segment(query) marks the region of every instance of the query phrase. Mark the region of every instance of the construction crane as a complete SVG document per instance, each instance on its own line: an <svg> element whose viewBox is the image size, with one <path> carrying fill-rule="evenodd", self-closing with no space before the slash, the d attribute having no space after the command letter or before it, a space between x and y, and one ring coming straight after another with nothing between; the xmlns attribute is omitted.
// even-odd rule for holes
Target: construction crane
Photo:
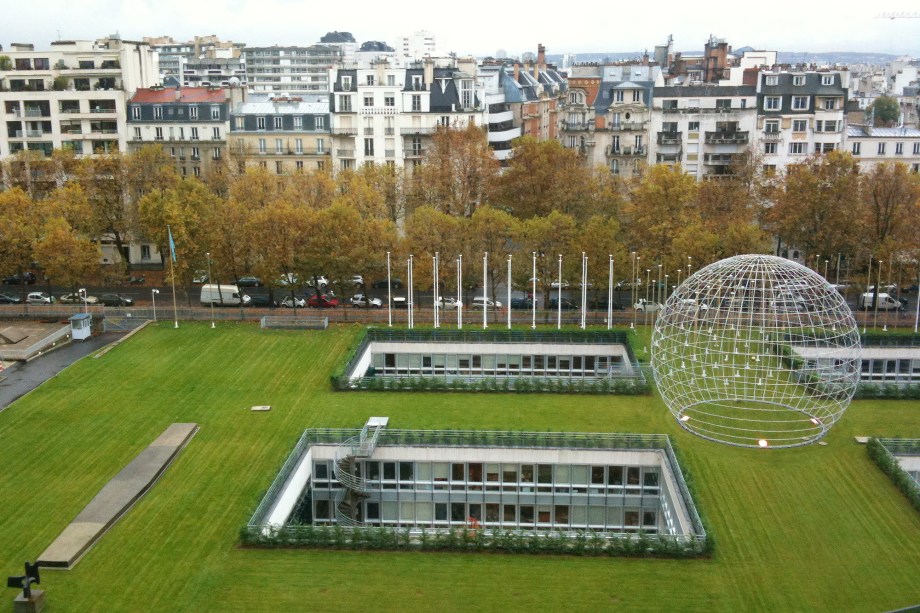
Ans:
<svg viewBox="0 0 920 613"><path fill-rule="evenodd" d="M893 20L896 19L905 19L920 18L920 12L884 12L876 15L876 18L885 18Z"/></svg>

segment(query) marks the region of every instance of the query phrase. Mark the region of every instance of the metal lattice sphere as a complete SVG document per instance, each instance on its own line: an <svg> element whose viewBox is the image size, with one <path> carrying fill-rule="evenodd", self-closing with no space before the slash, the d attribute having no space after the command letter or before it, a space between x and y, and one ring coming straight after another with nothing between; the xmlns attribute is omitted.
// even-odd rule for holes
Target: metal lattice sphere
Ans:
<svg viewBox="0 0 920 613"><path fill-rule="evenodd" d="M661 396L681 426L702 437L733 445L757 447L786 447L807 444L821 438L843 413L853 397L859 376L860 340L856 322L843 297L825 279L804 266L782 258L763 255L742 255L721 260L694 273L669 296L656 322L652 340L652 370Z"/></svg>

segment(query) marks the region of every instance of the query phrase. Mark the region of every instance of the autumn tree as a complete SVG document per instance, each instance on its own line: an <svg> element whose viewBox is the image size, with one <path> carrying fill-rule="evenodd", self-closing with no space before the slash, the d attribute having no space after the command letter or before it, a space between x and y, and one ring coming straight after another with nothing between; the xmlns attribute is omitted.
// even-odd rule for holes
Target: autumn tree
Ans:
<svg viewBox="0 0 920 613"><path fill-rule="evenodd" d="M910 236L916 231L912 223L917 219L920 196L920 181L915 173L910 173L906 165L898 162L877 164L862 176L862 225L865 229L865 235L868 249L874 254L890 254L899 247L899 243L910 242Z"/></svg>
<svg viewBox="0 0 920 613"><path fill-rule="evenodd" d="M258 248L259 257L253 262L252 272L264 279L272 292L280 273L287 274L299 274L301 279L313 274L312 270L306 273L300 270L301 252L302 245L308 238L308 219L309 209L295 204L286 199L272 199L260 208L250 211L250 216L247 234ZM294 288L292 284L288 289L293 297Z"/></svg>
<svg viewBox="0 0 920 613"><path fill-rule="evenodd" d="M533 217L522 221L520 247L513 259L513 276L517 285L527 287L531 286L533 260L531 255L536 252L537 286L548 297L552 283L558 279L558 256L563 256L563 279L567 278L575 269L580 270L580 252L575 256L572 248L577 232L577 226L573 217L555 210L545 216Z"/></svg>
<svg viewBox="0 0 920 613"><path fill-rule="evenodd" d="M284 177L279 197L286 199L291 202L298 203L312 209L320 209L331 205L337 194L337 183L331 171L324 169L318 169L311 172L300 172Z"/></svg>
<svg viewBox="0 0 920 613"><path fill-rule="evenodd" d="M628 276L626 265L628 254L626 247L622 241L620 225L618 218L597 214L591 217L584 223L579 225L573 241L574 252L579 254L583 252L589 257L588 266L589 280L596 296L599 292L608 290L609 281L610 255L614 260L614 271L617 277Z"/></svg>
<svg viewBox="0 0 920 613"><path fill-rule="evenodd" d="M479 205L488 202L490 192L499 172L499 166L488 145L485 131L473 123L464 128L439 127L431 139L422 164L413 169L410 196L412 207L430 206L450 215L470 217Z"/></svg>
<svg viewBox="0 0 920 613"><path fill-rule="evenodd" d="M400 258L411 253L416 256L414 266L414 275L418 280L417 287L433 288L433 256L437 253L439 257L442 288L451 288L456 285L445 280L448 270L454 270L454 264L458 255L464 252L465 239L467 235L466 228L469 223L468 219L455 217L429 206L415 209L406 221L404 245L400 252Z"/></svg>
<svg viewBox="0 0 920 613"><path fill-rule="evenodd" d="M476 210L466 225L467 238L465 242L470 259L470 273L482 279L483 254L489 253L487 275L489 288L483 288L484 292L489 291L494 298L497 284L504 280L507 267L507 255L513 251L514 243L520 233L520 224L516 218L504 211L488 206L482 206Z"/></svg>
<svg viewBox="0 0 920 613"><path fill-rule="evenodd" d="M87 237L79 234L63 216L55 216L48 220L42 227L40 236L33 242L33 252L35 260L42 268L46 277L58 284L67 287L76 292L78 285L86 282L99 271L101 254L99 246Z"/></svg>
<svg viewBox="0 0 920 613"><path fill-rule="evenodd" d="M860 194L860 179L857 161L848 153L835 151L824 155L815 155L800 163L788 166L784 178L775 195L773 206L765 213L765 223L783 245L794 245L808 256L815 254L855 253L862 239L854 229L858 226Z"/></svg>
<svg viewBox="0 0 920 613"><path fill-rule="evenodd" d="M656 165L651 167L646 175L632 186L628 203L624 208L624 225L631 249L637 252L645 263L665 263L673 267L688 254L674 247L674 239L683 228L694 225L700 225L700 215L697 203L698 183L692 176L685 174L679 166Z"/></svg>
<svg viewBox="0 0 920 613"><path fill-rule="evenodd" d="M564 148L561 143L555 140L540 141L529 135L514 140L514 153L499 180L493 203L508 210L517 217L524 219L535 216L543 216L552 211L558 211L580 219L585 219L597 211L594 207L605 207L609 204L604 199L615 197L616 190L609 189L612 183L607 170L602 174L595 174L595 170L585 165L575 149Z"/></svg>
<svg viewBox="0 0 920 613"><path fill-rule="evenodd" d="M17 272L20 276L31 267L34 257L33 253L34 243L38 239L43 221L36 213L32 200L24 190L17 186L9 190L0 192L0 270ZM23 294L26 286L23 284Z"/></svg>
<svg viewBox="0 0 920 613"><path fill-rule="evenodd" d="M110 235L118 254L124 253L137 223L136 216L136 203L127 199L127 176L124 159L120 154L83 157L75 169L75 180L82 188L91 206L94 231L94 236ZM130 269L130 262L125 262L127 268Z"/></svg>

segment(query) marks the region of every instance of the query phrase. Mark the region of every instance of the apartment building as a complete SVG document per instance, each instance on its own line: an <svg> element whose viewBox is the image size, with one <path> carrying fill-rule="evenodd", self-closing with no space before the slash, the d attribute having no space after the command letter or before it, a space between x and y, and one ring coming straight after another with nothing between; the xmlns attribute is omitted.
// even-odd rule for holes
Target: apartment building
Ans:
<svg viewBox="0 0 920 613"><path fill-rule="evenodd" d="M396 50L397 56L397 64L405 66L414 62L423 60L426 57L437 57L436 42L436 38L434 34L425 30L415 31L412 35L401 36L396 39L393 46Z"/></svg>
<svg viewBox="0 0 920 613"><path fill-rule="evenodd" d="M144 38L159 55L162 84L167 86L200 87L216 86L229 87L232 78L236 78L238 83L244 86L247 84L245 61L241 53L246 44L220 40L215 34L206 36L196 36L193 40L186 42L178 42L169 37L148 37Z"/></svg>
<svg viewBox="0 0 920 613"><path fill-rule="evenodd" d="M845 136L846 113L845 109L849 85L849 72L845 70L818 70L800 67L786 69L761 71L757 76L757 140L766 170L778 170L813 153L826 153L843 147Z"/></svg>
<svg viewBox="0 0 920 613"><path fill-rule="evenodd" d="M245 102L234 106L231 115L229 150L240 172L248 166L260 166L275 174L287 174L326 168L330 158L331 144L329 101L324 95L297 95L285 93L249 93Z"/></svg>
<svg viewBox="0 0 920 613"><path fill-rule="evenodd" d="M754 130L757 125L757 95L755 86L688 85L682 86L654 87L650 124L649 164L681 164L685 172L700 179L705 176L729 174L735 156L752 146Z"/></svg>
<svg viewBox="0 0 920 613"><path fill-rule="evenodd" d="M128 150L133 151L150 144L160 145L176 163L178 171L184 176L200 176L225 159L226 155L227 134L229 130L229 91L219 88L157 88L140 88L128 101Z"/></svg>
<svg viewBox="0 0 920 613"><path fill-rule="evenodd" d="M334 68L328 77L332 87L329 105L332 120L333 160L336 169L350 169L367 162L411 167L421 163L428 143L439 127L464 127L469 124L484 125L488 122L484 106L484 89L476 78L476 62L471 58L459 60L428 58L418 65L408 68L395 68L385 59L374 62L371 68Z"/></svg>
<svg viewBox="0 0 920 613"><path fill-rule="evenodd" d="M888 162L901 162L907 165L913 172L920 172L920 129L909 127L879 128L862 125L848 125L846 131L846 145L848 149L860 164L861 169L868 170L877 164Z"/></svg>
<svg viewBox="0 0 920 613"><path fill-rule="evenodd" d="M51 43L50 49L37 51L32 44L14 44L3 55L10 58L9 65L0 65L0 121L4 122L0 135L0 159L25 149L49 155L56 148L73 150L78 156L126 150L126 136L123 129L126 119L125 100L137 88L158 85L159 73L156 54L146 43L107 39L95 41L58 41Z"/></svg>
<svg viewBox="0 0 920 613"><path fill-rule="evenodd" d="M310 46L291 46L247 47L243 52L248 87L255 92L273 91L290 93L294 95L316 93L324 93L329 91L328 75L331 67L342 60L343 52L339 46L319 44Z"/></svg>

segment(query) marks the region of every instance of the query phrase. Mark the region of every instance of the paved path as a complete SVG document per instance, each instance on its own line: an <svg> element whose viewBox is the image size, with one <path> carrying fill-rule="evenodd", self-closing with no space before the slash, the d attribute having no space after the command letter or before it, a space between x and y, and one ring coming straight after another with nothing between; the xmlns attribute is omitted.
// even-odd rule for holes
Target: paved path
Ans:
<svg viewBox="0 0 920 613"><path fill-rule="evenodd" d="M196 423L173 423L159 437L107 483L79 514L38 558L37 563L43 567L71 568L88 549L142 496L148 491L174 458L199 428Z"/></svg>
<svg viewBox="0 0 920 613"><path fill-rule="evenodd" d="M24 363L18 362L14 363L0 374L5 379L0 382L0 411L4 410L7 406L20 397L34 389L47 380L55 376L65 368L83 357L116 340L124 335L120 333L108 332L84 341L74 341L61 347L45 353L32 361Z"/></svg>

